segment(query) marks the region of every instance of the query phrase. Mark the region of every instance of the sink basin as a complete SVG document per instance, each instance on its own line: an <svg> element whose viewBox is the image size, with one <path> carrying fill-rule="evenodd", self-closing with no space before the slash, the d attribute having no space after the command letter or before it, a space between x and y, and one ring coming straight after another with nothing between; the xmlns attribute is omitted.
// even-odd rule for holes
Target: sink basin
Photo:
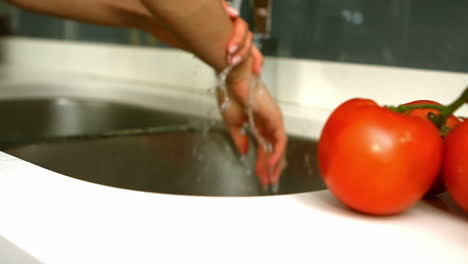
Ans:
<svg viewBox="0 0 468 264"><path fill-rule="evenodd" d="M131 105L102 100L73 98L73 97L17 99L0 100L1 125L0 134L0 148L27 142L36 142L41 139L51 137L101 133L113 130L186 124L192 117Z"/></svg>
<svg viewBox="0 0 468 264"><path fill-rule="evenodd" d="M216 128L207 132L203 125L211 122L201 118L137 106L98 99L87 99L63 96L42 98L18 98L0 101L0 113L9 113L2 116L0 134L0 149L19 158L71 177L105 185L129 189L153 192L176 194L220 196L249 196L262 195L257 179L253 172L256 154L254 147L245 158L240 159L232 146L228 135L224 129ZM283 194L304 192L325 189L316 167L316 141L293 137L289 141L287 152L288 166L281 178L279 193ZM142 128L158 128L149 134L111 137L86 137L86 135L102 135L112 131L124 131Z"/></svg>
<svg viewBox="0 0 468 264"><path fill-rule="evenodd" d="M259 189L258 181L253 172L256 154L252 149L245 158L240 159L234 150L228 135L224 130L215 129L209 132L191 131L165 131L157 133L119 137L74 139L13 147L4 151L17 157L51 170L79 179L105 185L129 189L153 192L175 194L219 196L255 196L265 194ZM287 194L325 189L316 166L316 142L299 138L290 138L287 152L288 166L281 178L279 194Z"/></svg>

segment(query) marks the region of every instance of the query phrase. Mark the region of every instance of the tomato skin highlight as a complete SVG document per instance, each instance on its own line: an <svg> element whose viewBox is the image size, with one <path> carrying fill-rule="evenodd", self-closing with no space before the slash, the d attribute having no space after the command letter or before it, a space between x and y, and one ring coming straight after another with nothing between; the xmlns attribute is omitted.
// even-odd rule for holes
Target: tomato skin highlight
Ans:
<svg viewBox="0 0 468 264"><path fill-rule="evenodd" d="M444 158L442 172L445 183L449 193L459 206L467 212L468 212L468 120L465 120L463 123L455 128L446 136L444 150Z"/></svg>
<svg viewBox="0 0 468 264"><path fill-rule="evenodd" d="M329 190L341 201L348 206L360 212L377 215L389 215L398 213L414 205L428 190L434 181L441 166L442 154L442 140L435 126L427 119L397 113L377 105L374 101L366 99L351 99L338 107L329 118L323 130L319 141L318 154L320 172Z"/></svg>
<svg viewBox="0 0 468 264"><path fill-rule="evenodd" d="M429 198L445 192L446 190L442 175L440 172L435 181L429 190L424 196L425 198ZM413 109L405 113L412 116L417 116L423 118L428 118L429 113L438 114L441 112L434 109L422 108L424 109ZM446 125L450 130L462 123L456 116L452 115L447 119ZM411 102L404 104L406 105L427 104L442 105L439 103L434 101L428 100L419 100Z"/></svg>

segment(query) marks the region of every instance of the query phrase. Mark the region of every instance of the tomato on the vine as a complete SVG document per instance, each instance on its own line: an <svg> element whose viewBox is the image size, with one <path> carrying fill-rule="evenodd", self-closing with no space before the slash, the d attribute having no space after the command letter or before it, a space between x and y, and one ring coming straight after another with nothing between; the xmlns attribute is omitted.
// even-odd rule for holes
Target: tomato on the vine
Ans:
<svg viewBox="0 0 468 264"><path fill-rule="evenodd" d="M425 195L427 197L431 197L446 191L445 185L440 172L435 181L429 190ZM406 114L423 118L429 118L429 113L435 114L439 114L440 112L439 110L427 108L420 108L416 109L413 109L406 112ZM462 123L462 121L458 119L455 115L451 115L447 120L445 125L448 129L452 129ZM442 105L439 103L434 101L428 100L419 100L403 104L406 105L422 105L426 104L431 105Z"/></svg>
<svg viewBox="0 0 468 264"><path fill-rule="evenodd" d="M443 166L442 173L447 189L451 196L464 210L468 212L468 120L465 120L462 124L453 129L447 136L445 140Z"/></svg>
<svg viewBox="0 0 468 264"><path fill-rule="evenodd" d="M329 118L322 132L319 143L318 156L321 174L328 188L337 198L350 207L365 213L380 215L386 215L398 213L412 206L426 193L434 181L441 166L442 154L442 140L437 129L428 119L397 113L389 109L377 105L374 101L365 99L352 99L339 106Z"/></svg>

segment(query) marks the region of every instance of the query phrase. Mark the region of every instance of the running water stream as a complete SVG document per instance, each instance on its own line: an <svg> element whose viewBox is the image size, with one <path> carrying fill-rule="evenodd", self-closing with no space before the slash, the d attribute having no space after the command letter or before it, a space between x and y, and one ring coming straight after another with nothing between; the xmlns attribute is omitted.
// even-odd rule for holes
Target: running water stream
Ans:
<svg viewBox="0 0 468 264"><path fill-rule="evenodd" d="M246 112L248 119L248 124L252 133L260 145L269 153L273 152L273 148L272 144L265 139L257 130L255 124L254 114L255 102L255 94L261 87L261 80L256 76L252 75L249 84L249 89L247 103L246 108ZM232 70L234 66L233 65L229 65L218 75L217 80L216 88L221 91L223 96L222 101L220 105L220 111L223 112L228 110L231 105L231 99L228 92L226 82L227 78Z"/></svg>
<svg viewBox="0 0 468 264"><path fill-rule="evenodd" d="M253 75L249 81L249 86L248 97L246 107L246 113L248 121L248 126L251 132L255 138L258 144L264 148L267 153L273 153L273 145L264 138L258 131L255 124L255 119L254 110L256 106L255 101L256 96L261 96L260 91L262 88L263 84L258 76ZM219 108L222 113L228 110L232 103L229 93L227 88L226 81L228 77L235 65L229 65L217 76L216 89L222 92L222 96ZM279 186L275 185L273 186L267 186L266 190L271 194L277 193ZM270 168L269 174L272 178L274 168Z"/></svg>

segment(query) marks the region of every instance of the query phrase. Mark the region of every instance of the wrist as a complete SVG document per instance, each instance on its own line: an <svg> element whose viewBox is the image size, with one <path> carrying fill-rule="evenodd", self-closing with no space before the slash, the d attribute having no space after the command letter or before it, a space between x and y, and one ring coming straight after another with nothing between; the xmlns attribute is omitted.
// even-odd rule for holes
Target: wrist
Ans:
<svg viewBox="0 0 468 264"><path fill-rule="evenodd" d="M256 78L252 71L252 58L248 57L235 66L232 66L232 71L228 75L226 80L227 88L230 94L232 94L242 105L246 105L248 103L249 89L251 86L255 84Z"/></svg>

